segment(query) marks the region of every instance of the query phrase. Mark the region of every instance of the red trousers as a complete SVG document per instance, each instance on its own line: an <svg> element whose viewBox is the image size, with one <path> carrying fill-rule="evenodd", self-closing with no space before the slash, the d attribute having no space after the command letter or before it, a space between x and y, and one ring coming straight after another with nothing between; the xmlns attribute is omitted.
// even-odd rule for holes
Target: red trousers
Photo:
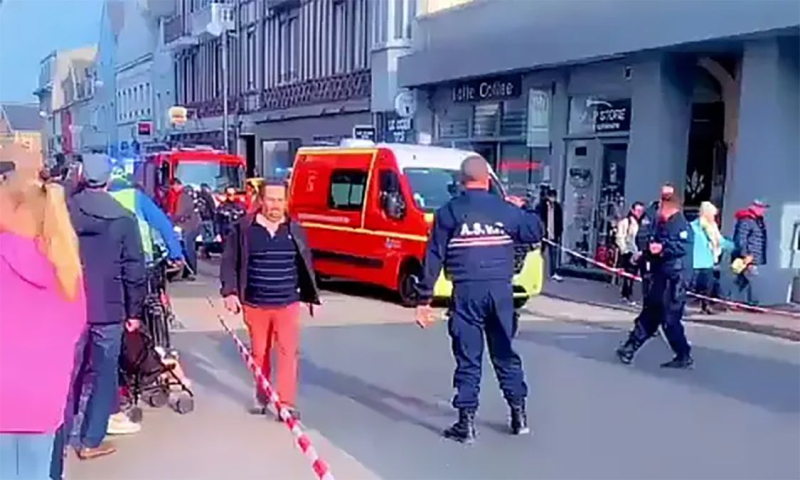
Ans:
<svg viewBox="0 0 800 480"><path fill-rule="evenodd" d="M271 372L273 347L276 347L276 380L274 384L281 401L287 406L294 407L296 403L300 328L300 303L294 303L284 307L259 307L243 305L244 321L248 329L251 342L251 349L254 360L261 368L266 378L272 382ZM258 386L257 391L257 396L261 402L266 403L266 393Z"/></svg>

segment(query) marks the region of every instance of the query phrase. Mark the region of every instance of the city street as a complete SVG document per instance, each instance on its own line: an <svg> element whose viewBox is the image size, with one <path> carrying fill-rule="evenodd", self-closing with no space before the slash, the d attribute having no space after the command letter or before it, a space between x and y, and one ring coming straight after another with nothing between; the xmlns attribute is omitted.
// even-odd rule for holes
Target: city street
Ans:
<svg viewBox="0 0 800 480"><path fill-rule="evenodd" d="M696 359L694 371L661 371L657 365L672 355L663 340L655 339L645 346L632 366L619 365L612 353L634 316L629 312L545 297L534 298L527 307L516 345L524 358L531 395L528 408L534 435L516 438L506 434L507 410L486 361L477 443L466 447L440 438L439 431L455 419L450 407L452 364L445 322L423 331L414 325L412 310L403 309L372 289L338 284L325 291L323 309L317 318L304 318L299 409L305 427L315 447L338 479L520 479L524 478L641 479L800 479L800 357L796 343L784 339L693 323L686 326ZM204 264L197 282L171 284L174 307L185 328L173 334L186 371L195 384L196 411L183 417L167 409L146 411L141 434L116 440L118 454L89 462L78 462L70 452L67 476L73 479L131 479L314 478L313 472L285 427L271 418L253 417L245 411L252 398L251 378L230 338L222 331L206 297L210 296L221 310L213 264ZM246 338L239 319L226 315L241 337Z"/></svg>

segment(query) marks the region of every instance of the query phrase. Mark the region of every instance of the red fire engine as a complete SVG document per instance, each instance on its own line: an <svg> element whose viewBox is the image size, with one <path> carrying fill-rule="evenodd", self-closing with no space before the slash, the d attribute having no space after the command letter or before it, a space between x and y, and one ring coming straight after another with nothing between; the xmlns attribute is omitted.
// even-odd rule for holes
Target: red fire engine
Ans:
<svg viewBox="0 0 800 480"><path fill-rule="evenodd" d="M180 180L183 185L191 186L198 190L202 184L207 184L220 200L233 188L237 193L237 199L244 200L243 189L246 164L243 157L204 147L194 147L192 148L181 148L158 152L146 155L145 161L138 164L135 174L138 182L142 185L147 193L159 201L171 213L166 197L170 185L174 179Z"/></svg>

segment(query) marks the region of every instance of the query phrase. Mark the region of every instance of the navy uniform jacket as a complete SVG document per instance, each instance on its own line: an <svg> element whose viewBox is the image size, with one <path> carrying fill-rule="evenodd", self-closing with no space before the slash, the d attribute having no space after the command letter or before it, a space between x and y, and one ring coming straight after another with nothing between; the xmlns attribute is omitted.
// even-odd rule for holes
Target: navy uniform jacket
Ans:
<svg viewBox="0 0 800 480"><path fill-rule="evenodd" d="M422 278L418 287L420 299L426 301L432 297L434 285L443 266L454 284L473 281L511 281L514 271L514 243L528 244L541 242L543 229L541 221L534 212L521 209L509 203L502 198L487 191L477 190L468 190L461 195L452 199L436 212L432 234L427 245Z"/></svg>
<svg viewBox="0 0 800 480"><path fill-rule="evenodd" d="M682 213L678 212L666 221L658 218L653 225L650 241L663 244L663 251L658 255L649 254L649 248L645 250L647 257L651 263L651 269L654 274L662 274L669 277L681 276L687 281L691 278L693 266L693 243L694 237L692 228Z"/></svg>

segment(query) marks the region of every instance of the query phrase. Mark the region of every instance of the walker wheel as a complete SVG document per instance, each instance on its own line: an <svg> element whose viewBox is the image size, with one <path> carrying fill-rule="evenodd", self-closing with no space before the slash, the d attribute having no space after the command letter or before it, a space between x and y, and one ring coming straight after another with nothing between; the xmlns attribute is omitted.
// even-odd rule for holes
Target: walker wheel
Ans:
<svg viewBox="0 0 800 480"><path fill-rule="evenodd" d="M159 390L159 391L153 394L147 398L147 403L151 406L155 408L160 408L166 405L169 400L169 396L167 392L163 390Z"/></svg>
<svg viewBox="0 0 800 480"><path fill-rule="evenodd" d="M143 412L141 408L136 405L127 411L127 415L132 422L137 423L141 423L143 416Z"/></svg>
<svg viewBox="0 0 800 480"><path fill-rule="evenodd" d="M186 393L179 396L175 404L175 409L178 413L183 414L191 413L194 409L194 401L193 397Z"/></svg>

